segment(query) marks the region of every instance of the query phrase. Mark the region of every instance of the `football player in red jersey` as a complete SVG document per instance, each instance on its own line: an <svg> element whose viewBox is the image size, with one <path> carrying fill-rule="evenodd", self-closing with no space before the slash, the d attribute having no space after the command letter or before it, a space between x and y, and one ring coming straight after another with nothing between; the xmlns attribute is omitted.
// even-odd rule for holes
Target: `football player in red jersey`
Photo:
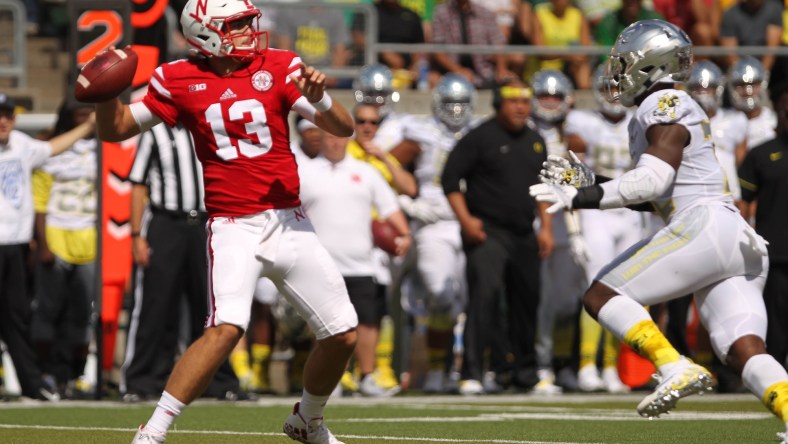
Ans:
<svg viewBox="0 0 788 444"><path fill-rule="evenodd" d="M226 359L248 325L253 292L259 275L269 277L308 323L318 340L305 367L303 396L284 425L285 434L303 443L340 443L322 423L323 406L337 384L356 343L357 317L342 279L327 251L320 245L299 200L299 180L296 162L289 146L288 113L293 110L330 133L346 137L353 133L353 121L348 111L325 92L325 74L304 65L294 52L267 48L267 36L256 28L261 12L248 0L189 0L180 18L184 34L198 56L163 64L156 69L143 100L127 106L117 99L96 105L99 138L106 141L123 141L161 122L171 126L180 121L192 132L196 153L204 168L205 204L208 211L209 312L204 335L187 350L175 366L156 409L147 424L140 427L133 443L163 443L168 429L184 407L200 395L220 364Z"/></svg>

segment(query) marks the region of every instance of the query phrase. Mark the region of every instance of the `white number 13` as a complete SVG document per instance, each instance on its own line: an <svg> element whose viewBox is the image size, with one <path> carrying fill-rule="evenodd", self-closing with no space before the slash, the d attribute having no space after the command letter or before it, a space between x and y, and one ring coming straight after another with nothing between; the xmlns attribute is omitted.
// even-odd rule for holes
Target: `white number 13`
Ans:
<svg viewBox="0 0 788 444"><path fill-rule="evenodd" d="M249 139L237 139L237 148L233 145L232 140L227 133L220 103L211 104L206 111L205 116L213 132L217 147L217 155L222 159L227 161L239 158L239 153L245 157L252 158L265 154L271 149L272 141L265 111L262 103L253 99L249 99L233 103L228 110L230 121L242 121L248 112L251 116L251 120L245 124L246 135L256 135L259 142L255 144Z"/></svg>

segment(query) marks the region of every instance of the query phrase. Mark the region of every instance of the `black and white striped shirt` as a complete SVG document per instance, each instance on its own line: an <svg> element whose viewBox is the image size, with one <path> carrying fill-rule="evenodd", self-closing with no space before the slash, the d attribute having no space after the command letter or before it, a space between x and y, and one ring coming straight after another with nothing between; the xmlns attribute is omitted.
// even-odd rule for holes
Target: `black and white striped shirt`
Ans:
<svg viewBox="0 0 788 444"><path fill-rule="evenodd" d="M150 205L153 209L166 211L187 213L193 210L205 212L202 167L195 154L192 137L189 131L180 125L171 128L162 123L154 127L141 136L133 164L128 179L133 183L149 186Z"/></svg>

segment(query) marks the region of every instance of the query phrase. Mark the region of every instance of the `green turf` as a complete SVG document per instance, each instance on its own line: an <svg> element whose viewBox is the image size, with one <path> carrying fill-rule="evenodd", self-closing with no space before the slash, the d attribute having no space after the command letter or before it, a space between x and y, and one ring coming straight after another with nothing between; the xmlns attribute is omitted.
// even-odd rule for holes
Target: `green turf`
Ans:
<svg viewBox="0 0 788 444"><path fill-rule="evenodd" d="M540 442L617 443L777 443L775 432L784 431L784 426L767 412L752 396L706 396L702 398L682 400L674 414L652 421L637 417L634 408L641 395L611 397L587 395L538 398L531 396L490 397L470 399L459 397L407 397L381 401L362 399L346 399L330 404L326 412L327 425L348 444L441 442L510 444ZM54 407L48 403L0 403L0 443L129 443L137 425L146 421L154 407L154 403L140 404L62 402ZM198 403L187 408L168 437L168 443L293 443L280 433L283 419L287 416L292 400L266 398L259 403Z"/></svg>

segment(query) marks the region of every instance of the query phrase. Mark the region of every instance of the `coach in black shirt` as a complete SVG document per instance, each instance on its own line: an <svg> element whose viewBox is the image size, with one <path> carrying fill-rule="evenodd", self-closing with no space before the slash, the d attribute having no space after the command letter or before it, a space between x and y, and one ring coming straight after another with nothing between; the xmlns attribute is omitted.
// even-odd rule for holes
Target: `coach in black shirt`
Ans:
<svg viewBox="0 0 788 444"><path fill-rule="evenodd" d="M467 262L466 270L469 294L465 335L465 354L460 391L465 394L482 393L481 382L484 369L484 348L490 344L490 331L501 323L497 318L498 296L501 291L506 291L510 345L515 357L515 383L529 388L537 381L527 376L535 371L535 331L540 282L540 257L551 253L553 245L551 216L546 214L544 205L538 204L528 194L529 187L538 182L538 175L546 156L544 139L526 124L530 111L530 90L520 80L513 80L493 91L495 115L462 138L448 157L442 177L444 191L460 223ZM541 228L538 237L533 230L533 223L537 212L541 220Z"/></svg>
<svg viewBox="0 0 788 444"><path fill-rule="evenodd" d="M788 230L788 150L788 82L771 87L771 98L778 118L777 137L754 148L748 153L738 171L742 192L742 199L749 205L742 205L742 214L749 219L751 203L757 201L755 213L755 227L757 232L769 242L768 248L770 265L764 293L768 322L766 342L768 352L787 368L788 348Z"/></svg>

